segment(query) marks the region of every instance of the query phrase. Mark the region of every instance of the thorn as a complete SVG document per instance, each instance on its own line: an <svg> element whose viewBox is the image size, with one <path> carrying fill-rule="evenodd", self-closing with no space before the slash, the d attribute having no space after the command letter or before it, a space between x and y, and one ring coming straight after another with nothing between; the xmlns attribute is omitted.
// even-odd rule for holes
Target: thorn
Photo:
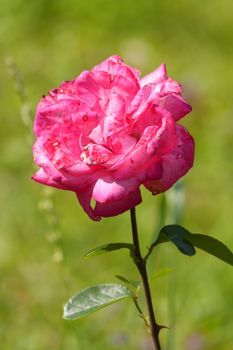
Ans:
<svg viewBox="0 0 233 350"><path fill-rule="evenodd" d="M169 327L162 325L158 325L159 331L163 329L171 329Z"/></svg>

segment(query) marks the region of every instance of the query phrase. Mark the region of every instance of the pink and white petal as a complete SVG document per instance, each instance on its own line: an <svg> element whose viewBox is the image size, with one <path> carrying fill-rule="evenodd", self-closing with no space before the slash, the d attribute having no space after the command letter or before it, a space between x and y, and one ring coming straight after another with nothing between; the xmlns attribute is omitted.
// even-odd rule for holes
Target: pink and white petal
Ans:
<svg viewBox="0 0 233 350"><path fill-rule="evenodd" d="M105 118L102 119L101 123L103 136L106 141L108 137L109 136L114 133L115 134L117 129L122 129L123 125L123 121L125 112L125 102L123 98L119 95L116 93L112 92L107 106L106 105L105 114Z"/></svg>
<svg viewBox="0 0 233 350"><path fill-rule="evenodd" d="M162 159L162 177L158 180L152 181L148 181L144 183L145 187L149 190L154 194L158 194L167 190L180 178L186 174L193 165L194 157L194 141L192 137L188 132L183 126L177 125L177 134L179 138L178 144L176 149L171 153L161 157Z"/></svg>
<svg viewBox="0 0 233 350"><path fill-rule="evenodd" d="M115 181L114 176L114 172L111 178L109 175L108 177L100 178L97 180L93 188L93 191L92 196L94 200L101 203L110 202L116 200L120 200L124 201L128 194L134 191L138 188L139 184L136 178L129 178L125 180L123 180Z"/></svg>
<svg viewBox="0 0 233 350"><path fill-rule="evenodd" d="M157 131L157 127L155 126L148 126L144 131L143 135L129 153L125 155L116 162L111 168L112 171L119 170L117 169L121 170L125 165L126 167L126 173L128 167L129 176L131 176L130 171L131 168L133 172L139 167L147 161L151 156L147 151L147 146L150 141L156 136Z"/></svg>
<svg viewBox="0 0 233 350"><path fill-rule="evenodd" d="M127 154L114 163L110 170L115 172L116 179L125 179L130 177L141 178L143 173L143 170L146 166L149 161L155 156L159 140L156 138L157 130L157 126L148 126L144 131L143 135L132 150Z"/></svg>
<svg viewBox="0 0 233 350"><path fill-rule="evenodd" d="M63 136L66 130L70 131L68 135L75 134L76 140L78 136L82 130L82 133L89 133L99 122L99 114L90 110L89 106L87 106L84 102L71 100L62 100L48 106L42 108L38 108L37 111L34 126L34 131L37 137L48 134L57 133L62 132Z"/></svg>
<svg viewBox="0 0 233 350"><path fill-rule="evenodd" d="M120 146L119 150L119 155L127 156L128 153L133 150L134 147L136 146L137 140L136 138L125 133L125 130L122 130L122 132L119 132L116 136L114 142L114 137L111 143L111 146L114 146L115 143L119 142ZM118 154L118 153L117 149L113 147L114 149L115 154Z"/></svg>
<svg viewBox="0 0 233 350"><path fill-rule="evenodd" d="M90 137L88 138L98 144L102 144L104 141L102 133L102 129L100 125L100 124L98 125L94 128L92 130L88 137Z"/></svg>
<svg viewBox="0 0 233 350"><path fill-rule="evenodd" d="M177 96L181 94L182 90L180 84L173 80L169 79L160 82L156 84L152 84L144 85L138 92L128 108L127 113L125 118L126 122L129 126L137 120L139 116L146 112L150 107L155 106L159 106L164 107L165 99L172 94ZM187 108L189 107L184 107Z"/></svg>
<svg viewBox="0 0 233 350"><path fill-rule="evenodd" d="M142 89L146 88L151 91L147 98L146 102L147 104L151 103L159 105L162 98L168 96L166 95L175 94L180 94L182 93L182 89L181 85L177 82L169 78L158 83L154 84L145 85Z"/></svg>
<svg viewBox="0 0 233 350"><path fill-rule="evenodd" d="M161 156L161 155L165 154L174 150L177 144L176 126L175 122L170 113L160 107L159 107L155 110L159 113L161 113L161 124L157 132L155 139L158 140L158 149L157 154ZM155 142L154 140L151 142Z"/></svg>
<svg viewBox="0 0 233 350"><path fill-rule="evenodd" d="M111 91L108 102L104 109L105 117L106 119L109 118L109 117L119 121L122 121L125 113L125 101L123 97L119 94L113 91Z"/></svg>
<svg viewBox="0 0 233 350"><path fill-rule="evenodd" d="M47 175L43 169L44 168L42 168L38 170L32 178L35 181L42 184L54 187L60 189L66 189L67 191L67 187L62 185L59 180L57 176L55 181L51 176Z"/></svg>
<svg viewBox="0 0 233 350"><path fill-rule="evenodd" d="M77 191L76 194L77 197L79 202L83 208L84 210L91 219L95 221L100 221L101 219L101 215L98 215L100 214L94 212L93 208L91 206L92 187L93 186L89 186L89 187L82 191Z"/></svg>
<svg viewBox="0 0 233 350"><path fill-rule="evenodd" d="M135 96L130 105L128 108L127 113L125 118L127 123L130 125L132 119L133 121L139 115L142 113L143 113L150 103L149 98L151 96L153 89L153 85L149 84L140 89Z"/></svg>
<svg viewBox="0 0 233 350"><path fill-rule="evenodd" d="M54 166L45 154L43 150L43 138L37 138L37 139L33 146L33 155L35 163L42 168L43 168L47 175L55 180L59 181L61 179L61 175L60 173Z"/></svg>
<svg viewBox="0 0 233 350"><path fill-rule="evenodd" d="M51 165L50 169L48 166L44 169L43 168L39 169L36 173L32 178L33 180L42 184L58 188L59 189L67 190L76 192L77 191L81 190L87 186L88 182L86 178L83 178L83 180L79 179L72 178L69 174L65 174L62 172L56 172L56 169ZM51 174L55 175L54 178Z"/></svg>
<svg viewBox="0 0 233 350"><path fill-rule="evenodd" d="M147 166L154 157L160 157L168 152L172 152L173 149L175 149L177 142L177 138L175 124L174 120L167 111L163 110L160 119L159 123L150 123L155 125L144 126L143 134L137 143L132 149L131 151L115 162L111 168L111 170L116 172L116 179L124 179L128 177L137 177L142 182L146 181Z"/></svg>
<svg viewBox="0 0 233 350"><path fill-rule="evenodd" d="M55 103L48 105L44 106L43 102L38 104L34 125L34 132L37 137L41 136L44 133L50 133L54 125L58 125L61 124L62 120L60 117L60 113L66 109L67 104L63 102L60 101L59 103Z"/></svg>
<svg viewBox="0 0 233 350"><path fill-rule="evenodd" d="M41 170L40 168L37 172L32 178L34 181L39 182L43 184L62 189L73 191L78 191L76 190L82 188L82 185L79 183L77 183L77 179L72 178L71 176L67 176L62 173L63 172L58 172L56 168L51 164L46 163Z"/></svg>
<svg viewBox="0 0 233 350"><path fill-rule="evenodd" d="M156 70L142 78L140 81L140 86L142 87L148 84L156 84L162 81L162 80L166 80L168 78L166 69L166 65L164 63L160 65Z"/></svg>
<svg viewBox="0 0 233 350"><path fill-rule="evenodd" d="M122 200L122 199L114 199L109 202L99 203L101 202L96 202L96 205L94 210L94 214L98 216L107 217L115 216L120 214L132 208L141 203L142 200L140 190L138 187L135 191L131 192L128 193L126 197Z"/></svg>
<svg viewBox="0 0 233 350"><path fill-rule="evenodd" d="M50 91L47 95L43 95L43 96L38 105L38 110L39 110L54 104L60 101L61 100L65 100L70 99L71 101L76 99L76 92L74 88L73 81L71 81L68 83L63 82L60 87L54 89Z"/></svg>
<svg viewBox="0 0 233 350"><path fill-rule="evenodd" d="M138 184L142 184L147 181L151 180L160 179L162 175L162 165L161 158L155 155L156 156L148 158L145 162L141 162L140 166L135 167L135 168L130 166L133 164L129 164L128 161L124 163L124 166L120 167L115 173L115 177L117 181L120 180L126 179L129 175L135 178L138 183Z"/></svg>
<svg viewBox="0 0 233 350"><path fill-rule="evenodd" d="M112 73L112 72L114 68L115 67L119 65L124 64L124 63L121 57L117 55L113 55L109 57L102 62L95 66L92 70L94 72L103 71L108 73Z"/></svg>
<svg viewBox="0 0 233 350"><path fill-rule="evenodd" d="M39 103L37 109L34 126L34 131L36 136L40 136L44 132L49 132L51 128L55 123L60 124L68 115L69 117L73 114L76 114L79 110L82 104L82 109L86 106L79 100L77 95L72 91L72 95L69 89L64 90L60 88L51 91L48 95L43 97Z"/></svg>
<svg viewBox="0 0 233 350"><path fill-rule="evenodd" d="M147 127L155 127L156 125L158 135L157 133L156 137L158 139L160 139L161 133L166 129L173 130L173 133L175 133L175 122L173 117L172 119L171 113L166 110L165 108L155 105L151 102L144 111L140 114L136 113L134 116L133 114L130 127L130 132L134 135L138 136L139 137L143 135Z"/></svg>
<svg viewBox="0 0 233 350"><path fill-rule="evenodd" d="M63 188L65 188L74 191L81 189L87 186L87 184L91 183L95 180L98 175L98 173L93 174L93 170L84 163L80 161L80 162L64 168L58 170L52 162L48 158L44 153L43 148L40 147L40 139L39 137L33 147L33 152L35 163L43 169L47 176L57 183Z"/></svg>
<svg viewBox="0 0 233 350"><path fill-rule="evenodd" d="M178 120L182 118L192 110L192 107L183 99L181 95L177 94L169 94L160 100L160 103L166 110L170 112L174 119L178 121Z"/></svg>
<svg viewBox="0 0 233 350"><path fill-rule="evenodd" d="M125 64L122 59L118 56L111 56L106 60L93 68L92 72L97 82L102 88L107 89L102 93L101 100L105 96L104 100L106 99L107 93L109 89L117 93L123 97L127 105L131 102L137 92L140 88L139 81L139 71Z"/></svg>
<svg viewBox="0 0 233 350"><path fill-rule="evenodd" d="M132 100L139 89L139 85L135 78L129 78L124 71L119 72L114 76L106 72L102 71L96 71L92 73L97 83L101 88L100 93L100 97L99 104L100 108L105 109L107 104L110 99L111 92L115 92L119 95L121 95L124 100L126 105L129 105Z"/></svg>
<svg viewBox="0 0 233 350"><path fill-rule="evenodd" d="M117 55L113 55L108 58L99 64L95 66L92 70L92 72L96 72L103 71L113 76L117 74L121 71L122 67L126 73L126 75L131 79L136 79L137 83L138 82L140 73L138 70L125 64L121 57Z"/></svg>
<svg viewBox="0 0 233 350"><path fill-rule="evenodd" d="M72 165L68 167L67 166L65 170L63 168L62 171L65 171L70 175L76 178L76 179L80 177L84 176L88 177L89 175L93 175L94 171L95 173L98 171L98 167L91 167L89 166L84 162L78 159L77 159L75 163ZM98 174L97 175L98 177Z"/></svg>
<svg viewBox="0 0 233 350"><path fill-rule="evenodd" d="M105 168L104 167L99 165L95 165L89 166L83 162L82 162L77 163L70 167L63 169L60 170L60 172L64 177L67 181L68 184L69 182L75 186L77 191L81 191L92 184L96 182L96 180L102 177L106 172Z"/></svg>
<svg viewBox="0 0 233 350"><path fill-rule="evenodd" d="M111 89L111 85L112 81L111 82L111 77L107 71L97 70L92 70L92 73L95 79L95 80L99 86L103 89L101 97L103 97L104 96L103 91L106 95L106 91L110 89Z"/></svg>
<svg viewBox="0 0 233 350"><path fill-rule="evenodd" d="M158 84L155 84L154 87L153 94L155 95L159 93L159 96L162 97L172 93L179 94L183 93L182 92L182 88L181 84L176 81L169 78L168 79ZM152 96L153 98L153 95Z"/></svg>
<svg viewBox="0 0 233 350"><path fill-rule="evenodd" d="M75 83L76 93L78 98L89 106L89 108L93 108L97 113L101 113L101 109L99 105L99 101L101 94L101 89L100 85L96 82L94 75L90 72L88 71L84 71L76 78Z"/></svg>
<svg viewBox="0 0 233 350"><path fill-rule="evenodd" d="M87 145L81 155L81 159L88 165L92 166L93 165L102 165L104 166L111 159L113 155L111 151L107 148L101 145L91 143Z"/></svg>
<svg viewBox="0 0 233 350"><path fill-rule="evenodd" d="M138 83L136 79L135 80L133 75L131 79L127 74L128 73L126 68L124 68L113 78L112 79L112 83L111 90L115 92L122 96L124 98L126 106L129 106L131 102L139 90L140 88Z"/></svg>

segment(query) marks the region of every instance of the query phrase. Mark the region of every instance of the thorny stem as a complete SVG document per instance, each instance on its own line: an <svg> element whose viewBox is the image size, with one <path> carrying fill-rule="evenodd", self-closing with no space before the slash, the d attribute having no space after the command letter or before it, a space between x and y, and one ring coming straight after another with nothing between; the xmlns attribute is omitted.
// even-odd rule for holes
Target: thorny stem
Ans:
<svg viewBox="0 0 233 350"><path fill-rule="evenodd" d="M135 208L134 208L130 210L131 220L132 233L134 246L134 254L133 258L136 265L141 276L144 289L145 296L149 315L150 325L150 329L153 342L155 350L161 350L161 347L159 339L159 334L161 327L156 322L153 307L151 295L146 266L146 261L142 257L141 253L140 248L138 233L136 219Z"/></svg>

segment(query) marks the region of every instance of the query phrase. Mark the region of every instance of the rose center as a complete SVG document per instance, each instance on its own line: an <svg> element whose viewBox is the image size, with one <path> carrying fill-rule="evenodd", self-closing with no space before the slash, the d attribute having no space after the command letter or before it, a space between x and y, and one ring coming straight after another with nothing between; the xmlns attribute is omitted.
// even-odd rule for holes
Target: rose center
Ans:
<svg viewBox="0 0 233 350"><path fill-rule="evenodd" d="M83 151L80 156L81 160L88 165L101 165L107 163L108 161L112 156L112 152L103 146L102 145L98 145L93 143L89 143L87 146L83 147Z"/></svg>

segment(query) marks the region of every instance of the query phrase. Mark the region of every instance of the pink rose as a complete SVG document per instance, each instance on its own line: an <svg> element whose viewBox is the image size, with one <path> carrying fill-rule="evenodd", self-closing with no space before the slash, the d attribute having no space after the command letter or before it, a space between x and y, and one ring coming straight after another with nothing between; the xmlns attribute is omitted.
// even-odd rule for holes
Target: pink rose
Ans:
<svg viewBox="0 0 233 350"><path fill-rule="evenodd" d="M140 185L142 184L154 194L158 194L167 190L192 167L194 155L194 142L187 130L176 122L191 111L191 106L185 102L181 95L182 89L179 83L168 78L164 63L155 71L141 79L139 71L126 65L119 56L112 56L89 71L84 71L75 80L63 82L59 88L53 90L43 97L38 106L34 126L36 141L33 147L33 153L35 162L40 168L33 177L35 181L61 189L74 191L80 203L88 215L94 220L119 214L141 203ZM96 202L93 209L91 205L91 198Z"/></svg>

